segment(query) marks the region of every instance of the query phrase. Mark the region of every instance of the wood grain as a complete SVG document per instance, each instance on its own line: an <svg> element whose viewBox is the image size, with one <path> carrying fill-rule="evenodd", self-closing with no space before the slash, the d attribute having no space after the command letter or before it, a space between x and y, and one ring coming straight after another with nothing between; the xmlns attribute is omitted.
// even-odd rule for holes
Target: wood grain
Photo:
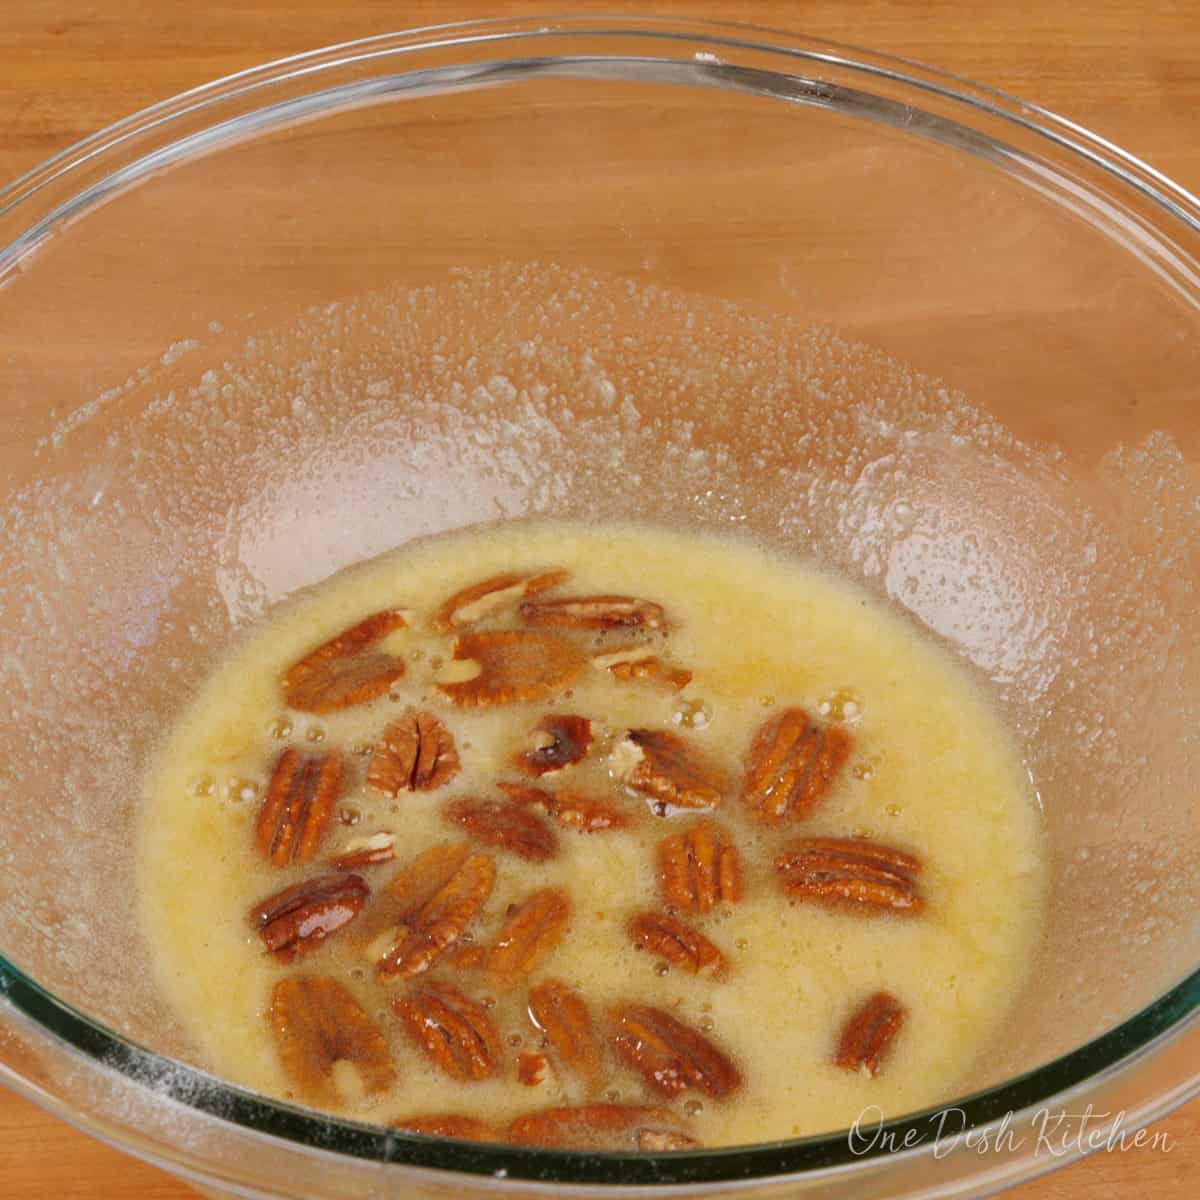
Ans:
<svg viewBox="0 0 1200 1200"><path fill-rule="evenodd" d="M858 0L812 0L808 3L655 0L658 13L726 18L790 28L929 62L1038 102L1121 145L1195 192L1200 185L1200 5L1180 1L1029 4L1027 0L993 0L984 7L957 0ZM209 0L204 5L145 4L143 0L26 0L6 4L0 30L0 179L7 182L78 139L123 115L218 76L317 46L405 27L480 16L547 11L544 4L450 0L347 0ZM0 1174L8 1200L86 1200L127 1195L166 1200L195 1196L182 1184L75 1131L0 1088ZM1180 1200L1195 1195L1200 1166L1200 1106L1197 1100L1155 1126L1171 1147L1099 1154L1010 1193L1019 1200L1074 1200L1152 1196L1159 1200ZM572 4L577 11L636 11L637 5L606 0L599 4Z"/></svg>

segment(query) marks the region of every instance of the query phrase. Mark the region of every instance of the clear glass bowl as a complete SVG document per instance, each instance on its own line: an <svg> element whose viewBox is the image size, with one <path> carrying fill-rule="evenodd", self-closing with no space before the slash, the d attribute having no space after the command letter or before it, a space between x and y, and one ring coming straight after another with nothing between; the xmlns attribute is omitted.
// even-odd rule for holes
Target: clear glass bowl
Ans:
<svg viewBox="0 0 1200 1200"><path fill-rule="evenodd" d="M291 59L189 93L103 131L0 192L0 710L0 1076L64 1118L205 1186L251 1196L482 1195L595 1185L594 1195L675 1186L680 1195L975 1196L1086 1152L1122 1112L1130 1130L1190 1095L1200 1078L1200 877L1196 813L1200 546L1195 389L1200 372L1200 212L1194 199L1125 154L1042 110L917 66L802 38L732 26L587 18L466 25L377 38ZM549 513L647 517L747 533L833 564L907 612L987 678L1026 745L1050 837L1054 896L1033 981L996 1048L948 1111L910 1114L876 1130L674 1156L568 1154L449 1143L331 1120L243 1093L188 1065L194 1053L157 996L133 915L129 854L138 772L157 733L234 630L293 589L417 535L502 516ZM955 1133L994 1134L1005 1119L1010 1136L984 1153ZM1093 1107L1091 1124L1059 1127L1046 1147L1047 1121Z"/></svg>

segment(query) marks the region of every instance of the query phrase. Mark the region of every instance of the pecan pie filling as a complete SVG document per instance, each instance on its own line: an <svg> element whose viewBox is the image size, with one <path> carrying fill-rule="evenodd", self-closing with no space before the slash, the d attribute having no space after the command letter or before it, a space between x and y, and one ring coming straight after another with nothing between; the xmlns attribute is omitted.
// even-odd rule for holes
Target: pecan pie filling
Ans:
<svg viewBox="0 0 1200 1200"><path fill-rule="evenodd" d="M544 521L450 535L386 557L372 570L330 580L271 620L212 677L165 745L143 807L139 900L166 990L212 1068L272 1095L419 1134L526 1146L666 1152L818 1132L850 1124L867 1107L894 1115L953 1094L1013 1003L1036 938L1042 899L1041 834L1019 757L985 697L944 652L845 583L750 547L640 527L616 532Z"/></svg>

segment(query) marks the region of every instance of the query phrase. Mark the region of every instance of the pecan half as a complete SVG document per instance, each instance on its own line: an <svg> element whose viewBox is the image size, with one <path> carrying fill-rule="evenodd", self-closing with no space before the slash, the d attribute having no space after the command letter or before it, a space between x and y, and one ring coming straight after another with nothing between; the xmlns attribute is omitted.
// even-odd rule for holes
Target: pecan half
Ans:
<svg viewBox="0 0 1200 1200"><path fill-rule="evenodd" d="M675 1096L691 1087L713 1098L722 1098L736 1089L741 1083L740 1074L725 1054L702 1035L662 1010L646 1005L630 1004L615 1010L613 1016L617 1031L612 1040L613 1049L624 1063L639 1073L650 1087L669 1096Z"/></svg>
<svg viewBox="0 0 1200 1200"><path fill-rule="evenodd" d="M767 721L754 737L746 759L746 774L741 798L750 815L760 822L774 824L807 817L828 792L849 755L853 744L851 734L841 725L821 725L813 722L804 708L789 708Z"/></svg>
<svg viewBox="0 0 1200 1200"><path fill-rule="evenodd" d="M517 1055L516 1065L518 1082L527 1087L538 1086L548 1081L550 1077L550 1065L546 1056L538 1053L523 1052Z"/></svg>
<svg viewBox="0 0 1200 1200"><path fill-rule="evenodd" d="M356 924L353 938L366 957L378 961L385 958L402 944L409 932L409 928L417 923L423 910L470 856L471 848L467 843L445 844L433 846L408 862L390 878Z"/></svg>
<svg viewBox="0 0 1200 1200"><path fill-rule="evenodd" d="M700 1144L687 1134L672 1113L655 1107L613 1104L597 1104L588 1106L551 1108L519 1116L508 1127L506 1140L518 1145L598 1151L656 1151L694 1149Z"/></svg>
<svg viewBox="0 0 1200 1200"><path fill-rule="evenodd" d="M463 633L456 640L453 655L455 660L476 662L480 669L476 676L465 681L437 684L438 688L454 703L464 707L500 705L546 698L566 688L586 665L582 652L557 636L520 630Z"/></svg>
<svg viewBox="0 0 1200 1200"><path fill-rule="evenodd" d="M692 974L710 973L713 979L723 978L727 968L726 960L719 949L700 932L672 915L646 912L634 915L627 924L627 933L635 944Z"/></svg>
<svg viewBox="0 0 1200 1200"><path fill-rule="evenodd" d="M540 776L579 762L585 757L592 741L591 721L583 717L572 715L547 715L535 726L530 734L531 748L514 757L514 766L529 776Z"/></svg>
<svg viewBox="0 0 1200 1200"><path fill-rule="evenodd" d="M460 943L453 950L448 953L443 961L450 967L459 970L473 970L482 966L487 956L487 951L485 947L475 944L464 944Z"/></svg>
<svg viewBox="0 0 1200 1200"><path fill-rule="evenodd" d="M432 621L434 631L445 634L465 626L472 625L494 614L507 605L555 586L565 581L569 574L563 570L554 570L539 574L501 574L476 583L453 594L439 607Z"/></svg>
<svg viewBox="0 0 1200 1200"><path fill-rule="evenodd" d="M447 819L462 825L472 836L485 843L511 852L528 861L539 862L546 861L558 851L557 839L553 830L534 814L512 803L495 800L481 800L470 797L459 797L449 802L444 809Z"/></svg>
<svg viewBox="0 0 1200 1200"><path fill-rule="evenodd" d="M392 860L395 856L394 836L390 833L382 832L367 837L356 839L348 843L339 854L331 860L331 864L337 871L350 871L373 865L378 865Z"/></svg>
<svg viewBox="0 0 1200 1200"><path fill-rule="evenodd" d="M684 1133L663 1129L642 1128L638 1133L637 1146L638 1151L656 1153L694 1149L699 1148L701 1144L698 1140Z"/></svg>
<svg viewBox="0 0 1200 1200"><path fill-rule="evenodd" d="M774 860L784 891L792 898L867 913L917 914L923 907L923 898L918 894L915 879L921 868L921 862L913 855L860 838L831 838L815 837L791 842Z"/></svg>
<svg viewBox="0 0 1200 1200"><path fill-rule="evenodd" d="M736 903L743 896L738 851L723 830L710 821L700 821L685 831L665 838L658 847L659 882L665 904L674 910L707 913L719 902Z"/></svg>
<svg viewBox="0 0 1200 1200"><path fill-rule="evenodd" d="M432 895L418 906L408 908L401 917L404 925L399 939L378 963L378 972L383 979L409 978L425 972L459 939L490 893L495 880L495 865L486 854L476 854L465 858ZM429 876L434 877L437 871L430 869ZM426 882L418 877L418 886Z"/></svg>
<svg viewBox="0 0 1200 1200"><path fill-rule="evenodd" d="M585 1001L572 989L559 980L547 980L530 989L528 1000L528 1011L532 1024L542 1032L563 1064L594 1086L600 1082L600 1057L591 1019Z"/></svg>
<svg viewBox="0 0 1200 1200"><path fill-rule="evenodd" d="M661 682L677 690L683 689L691 680L694 675L690 670L668 666L655 656L631 662L626 661L614 664L608 669L615 678L622 681L642 681Z"/></svg>
<svg viewBox="0 0 1200 1200"><path fill-rule="evenodd" d="M437 789L452 780L459 772L460 760L451 734L442 722L431 713L409 709L399 720L388 725L372 752L367 769L366 781L368 786L393 799L403 791L428 791Z"/></svg>
<svg viewBox="0 0 1200 1200"><path fill-rule="evenodd" d="M877 1074L882 1060L903 1023L907 1012L890 993L879 991L870 996L848 1019L842 1031L835 1058L836 1066L849 1071L865 1071L873 1077Z"/></svg>
<svg viewBox="0 0 1200 1200"><path fill-rule="evenodd" d="M562 826L584 833L593 833L624 828L634 823L634 817L621 809L611 800L605 797L585 794L570 789L562 789L553 795L548 811Z"/></svg>
<svg viewBox="0 0 1200 1200"><path fill-rule="evenodd" d="M566 930L570 915L570 903L566 892L558 888L547 888L535 892L513 911L500 933L487 958L486 967L503 984L509 984L526 975L558 944Z"/></svg>
<svg viewBox="0 0 1200 1200"><path fill-rule="evenodd" d="M690 670L671 666L659 658L649 645L632 645L593 656L592 663L599 668L607 669L614 678L622 682L646 682L664 684L678 690L686 686L694 676Z"/></svg>
<svg viewBox="0 0 1200 1200"><path fill-rule="evenodd" d="M566 827L583 833L592 833L627 827L634 819L608 798L585 794L565 789L555 792L522 784L516 784L500 781L496 786L517 805L537 807Z"/></svg>
<svg viewBox="0 0 1200 1200"><path fill-rule="evenodd" d="M283 867L293 862L303 864L312 859L327 833L341 789L343 762L341 754L335 751L320 755L303 755L292 746L282 752L275 764L255 825L255 841L260 852L273 866Z"/></svg>
<svg viewBox="0 0 1200 1200"><path fill-rule="evenodd" d="M402 610L390 610L373 614L319 646L289 668L281 679L285 700L291 708L314 713L326 713L368 702L386 693L393 682L403 676L405 669L404 661L383 652L375 645L389 634L407 626L406 615Z"/></svg>
<svg viewBox="0 0 1200 1200"><path fill-rule="evenodd" d="M287 977L275 985L268 1013L269 1025L274 1036L284 1072L299 1096L312 1103L325 1106L337 1105L339 1098L331 1075L335 1062L346 1060L356 1068L365 1092L370 1095L385 1091L395 1084L396 1074L384 1036L348 990L335 979L325 976L300 975Z"/></svg>
<svg viewBox="0 0 1200 1200"><path fill-rule="evenodd" d="M635 729L628 732L626 740L640 756L628 778L628 786L658 802L660 808L704 809L714 807L720 803L727 786L725 774L696 748L674 732L661 730Z"/></svg>
<svg viewBox="0 0 1200 1200"><path fill-rule="evenodd" d="M469 857L470 849L466 843L448 844L435 845L422 853L394 875L383 890L384 902L376 905L366 920L372 923L372 933L390 924L412 924L436 894L446 885ZM382 921L372 919L377 911Z"/></svg>
<svg viewBox="0 0 1200 1200"><path fill-rule="evenodd" d="M520 604L520 612L523 619L531 625L564 627L577 629L608 630L619 628L632 628L666 631L665 610L656 603L627 596L613 595L597 595L584 597L569 597L545 601L529 600Z"/></svg>
<svg viewBox="0 0 1200 1200"><path fill-rule="evenodd" d="M291 886L263 900L250 911L249 919L258 930L266 948L280 961L289 962L314 950L330 935L351 921L361 910L369 894L368 884L359 876L334 873L315 877Z"/></svg>
<svg viewBox="0 0 1200 1200"><path fill-rule="evenodd" d="M430 1060L452 1078L461 1082L482 1080L494 1074L501 1057L500 1039L486 1008L449 984L429 982L394 1000L394 1006L409 1037Z"/></svg>
<svg viewBox="0 0 1200 1200"><path fill-rule="evenodd" d="M396 1119L390 1123L392 1128L425 1135L471 1141L499 1141L496 1131L481 1119L460 1114L444 1113L415 1115Z"/></svg>

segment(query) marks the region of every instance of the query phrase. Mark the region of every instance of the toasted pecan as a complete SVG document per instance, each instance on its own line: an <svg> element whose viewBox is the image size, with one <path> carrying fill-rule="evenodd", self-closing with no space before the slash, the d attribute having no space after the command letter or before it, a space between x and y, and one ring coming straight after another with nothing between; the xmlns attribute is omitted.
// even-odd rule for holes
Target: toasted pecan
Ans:
<svg viewBox="0 0 1200 1200"><path fill-rule="evenodd" d="M642 644L622 647L593 656L592 661L596 667L608 670L615 679L622 682L646 682L664 684L679 691L693 679L693 673L689 670L673 666L663 661L649 645Z"/></svg>
<svg viewBox="0 0 1200 1200"><path fill-rule="evenodd" d="M434 631L445 634L466 626L472 625L493 615L508 604L515 604L519 599L539 593L562 583L569 576L566 571L559 569L537 574L505 573L480 581L453 594L439 607L432 621Z"/></svg>
<svg viewBox="0 0 1200 1200"><path fill-rule="evenodd" d="M304 864L314 857L329 828L341 788L343 772L343 757L336 751L318 755L303 755L295 747L287 747L277 759L255 824L255 841L259 851L273 866L282 867L291 863Z"/></svg>
<svg viewBox="0 0 1200 1200"><path fill-rule="evenodd" d="M725 773L705 756L699 749L674 732L665 730L635 729L629 731L626 738L641 754L629 777L629 786L666 807L697 809L713 808L720 803L728 784Z"/></svg>
<svg viewBox="0 0 1200 1200"><path fill-rule="evenodd" d="M620 628L632 628L650 630L666 630L666 622L663 607L656 603L628 596L612 595L596 595L583 597L568 597L549 600L526 600L519 607L523 619L531 625L596 630L610 630Z"/></svg>
<svg viewBox="0 0 1200 1200"><path fill-rule="evenodd" d="M482 967L486 959L488 951L483 945L461 942L448 952L443 961L448 966L461 971L467 971Z"/></svg>
<svg viewBox="0 0 1200 1200"><path fill-rule="evenodd" d="M466 632L457 638L452 656L456 660L477 662L479 673L465 681L438 684L439 689L454 703L464 707L498 705L543 699L563 690L576 678L586 663L582 652L566 641L553 635L523 630Z"/></svg>
<svg viewBox="0 0 1200 1200"><path fill-rule="evenodd" d="M383 899L366 918L369 923L377 910L385 924L412 924L432 899L451 879L471 854L471 849L466 843L443 843L431 847L412 860L392 877L383 890ZM373 932L380 927L377 919L373 924Z"/></svg>
<svg viewBox="0 0 1200 1200"><path fill-rule="evenodd" d="M502 984L510 984L529 973L559 942L565 932L570 916L570 903L566 892L560 888L545 888L531 894L511 915L500 932L487 958L486 967Z"/></svg>
<svg viewBox="0 0 1200 1200"><path fill-rule="evenodd" d="M600 1080L600 1056L591 1018L585 1002L574 990L561 981L550 979L530 989L528 997L528 1012L533 1025L542 1032L563 1064L594 1088Z"/></svg>
<svg viewBox="0 0 1200 1200"><path fill-rule="evenodd" d="M662 683L677 690L684 688L693 678L693 674L690 670L670 666L655 656L631 661L623 661L612 664L609 668L611 674L621 682L642 681Z"/></svg>
<svg viewBox="0 0 1200 1200"><path fill-rule="evenodd" d="M517 769L530 776L538 776L557 771L579 762L585 757L592 742L591 721L581 715L553 714L544 717L530 732L531 747L514 757L513 764Z"/></svg>
<svg viewBox="0 0 1200 1200"><path fill-rule="evenodd" d="M675 1130L659 1128L643 1128L638 1131L637 1142L637 1149L642 1152L655 1153L696 1149L700 1147L700 1142L688 1134Z"/></svg>
<svg viewBox="0 0 1200 1200"><path fill-rule="evenodd" d="M499 1036L484 1006L449 984L429 981L396 998L393 1003L409 1037L430 1060L452 1078L461 1082L482 1080L494 1074L502 1056Z"/></svg>
<svg viewBox="0 0 1200 1200"><path fill-rule="evenodd" d="M516 1070L518 1082L525 1086L530 1087L538 1086L549 1081L552 1074L549 1061L545 1055L533 1052L522 1052L517 1055L516 1064Z"/></svg>
<svg viewBox="0 0 1200 1200"><path fill-rule="evenodd" d="M708 973L714 979L722 978L728 969L725 957L711 941L697 930L674 916L664 913L643 912L634 915L627 924L627 931L634 944L664 959L673 965L692 974Z"/></svg>
<svg viewBox="0 0 1200 1200"><path fill-rule="evenodd" d="M475 854L464 858L437 890L422 903L402 907L402 935L377 964L382 979L409 978L425 972L459 939L490 893L495 880L495 865L487 854ZM426 880L417 877L414 890L423 890ZM428 872L429 879L435 878L439 872L431 867ZM415 870L412 875L420 876L423 870Z"/></svg>
<svg viewBox="0 0 1200 1200"><path fill-rule="evenodd" d="M390 878L358 922L355 931L357 940L369 950L384 933L416 924L422 911L458 870L471 854L471 845L461 842L434 845L408 862ZM398 931L400 942L408 932L406 927ZM399 942L394 936L392 948Z"/></svg>
<svg viewBox="0 0 1200 1200"><path fill-rule="evenodd" d="M555 792L547 810L562 825L577 832L594 833L624 828L634 823L635 816L622 808L610 798L565 788Z"/></svg>
<svg viewBox="0 0 1200 1200"><path fill-rule="evenodd" d="M708 913L720 902L735 903L743 896L738 852L725 831L709 820L701 820L686 830L664 838L658 848L658 876L664 903L670 908L678 911Z"/></svg>
<svg viewBox="0 0 1200 1200"><path fill-rule="evenodd" d="M726 1055L704 1036L660 1009L640 1004L628 1004L612 1012L616 1031L612 1041L613 1049L622 1061L640 1074L650 1087L668 1096L675 1096L690 1088L694 1088L717 1100L733 1092L741 1083L740 1074Z"/></svg>
<svg viewBox="0 0 1200 1200"><path fill-rule="evenodd" d="M865 1071L873 1077L878 1073L881 1062L902 1025L907 1013L897 999L883 990L872 995L851 1014L843 1028L835 1057L836 1066L849 1071Z"/></svg>
<svg viewBox="0 0 1200 1200"><path fill-rule="evenodd" d="M691 1149L699 1145L669 1111L655 1107L614 1104L596 1104L577 1107L556 1107L525 1114L512 1121L507 1130L507 1140L517 1145L597 1151L654 1151Z"/></svg>
<svg viewBox="0 0 1200 1200"><path fill-rule="evenodd" d="M388 725L373 750L368 766L366 780L368 786L394 799L403 791L432 791L451 781L459 772L460 760L452 735L443 723L431 713L409 709L400 719Z"/></svg>
<svg viewBox="0 0 1200 1200"><path fill-rule="evenodd" d="M528 861L541 862L553 857L558 847L557 839L552 829L533 813L511 802L495 800L484 800L464 796L452 800L443 808L446 818L461 825L475 838L489 845L509 851Z"/></svg>
<svg viewBox="0 0 1200 1200"><path fill-rule="evenodd" d="M393 682L402 677L405 671L404 661L380 650L377 645L387 635L407 626L406 614L400 610L387 610L370 616L317 647L289 668L282 680L285 701L291 708L314 713L326 713L368 702L386 693Z"/></svg>
<svg viewBox="0 0 1200 1200"><path fill-rule="evenodd" d="M369 1096L385 1091L395 1083L396 1074L385 1038L353 996L340 982L328 976L296 975L281 979L274 987L268 1018L285 1074L301 1098L313 1104L332 1107L340 1102L332 1076L335 1062L348 1060L357 1070L364 1090Z"/></svg>
<svg viewBox="0 0 1200 1200"><path fill-rule="evenodd" d="M369 894L368 884L359 876L334 873L314 877L286 888L262 901L250 911L249 918L258 931L268 951L281 961L289 962L317 948L325 939L351 921L361 910Z"/></svg>
<svg viewBox="0 0 1200 1200"><path fill-rule="evenodd" d="M918 892L915 878L922 866L918 858L902 851L861 838L815 837L791 841L773 861L784 890L792 898L863 913L917 914L923 909L923 900Z"/></svg>
<svg viewBox="0 0 1200 1200"><path fill-rule="evenodd" d="M369 836L352 840L343 847L342 851L331 860L331 864L337 871L355 871L368 866L379 865L393 860L395 856L395 836L387 832L381 832Z"/></svg>
<svg viewBox="0 0 1200 1200"><path fill-rule="evenodd" d="M626 827L633 823L634 817L609 798L567 789L552 791L527 785L498 781L497 787L516 804L525 807L537 807L564 826L580 832L592 833Z"/></svg>
<svg viewBox="0 0 1200 1200"><path fill-rule="evenodd" d="M747 755L742 800L748 813L755 819L768 825L807 817L831 789L852 748L853 738L842 725L823 725L813 722L804 708L792 707L769 719L755 735Z"/></svg>
<svg viewBox="0 0 1200 1200"><path fill-rule="evenodd" d="M495 1141L500 1139L495 1130L480 1118L452 1113L422 1114L403 1117L389 1122L392 1128L425 1135L471 1141Z"/></svg>

